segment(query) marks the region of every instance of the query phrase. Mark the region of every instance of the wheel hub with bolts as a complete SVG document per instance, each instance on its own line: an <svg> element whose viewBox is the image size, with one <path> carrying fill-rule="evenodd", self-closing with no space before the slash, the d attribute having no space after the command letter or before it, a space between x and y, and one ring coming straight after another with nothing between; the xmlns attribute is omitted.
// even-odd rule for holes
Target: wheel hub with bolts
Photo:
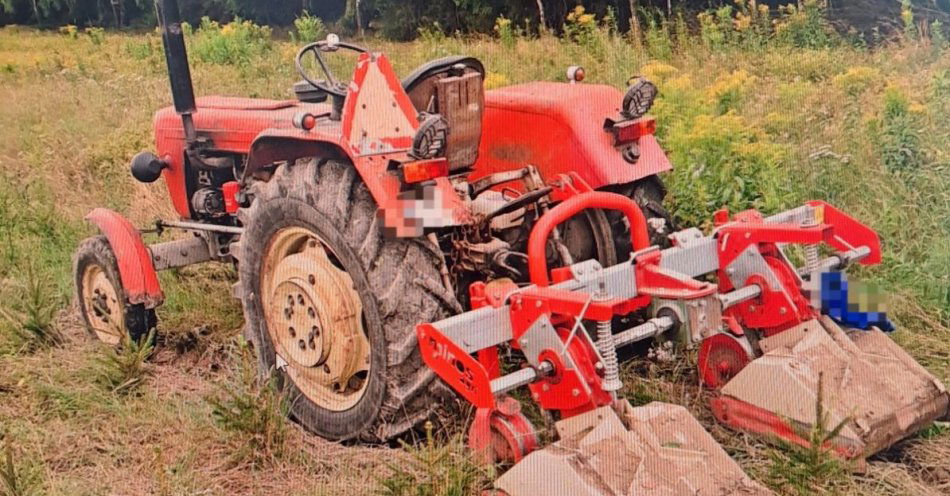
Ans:
<svg viewBox="0 0 950 496"><path fill-rule="evenodd" d="M104 270L97 265L88 265L83 273L82 296L82 302L89 317L89 324L99 339L108 344L115 345L120 343L125 332L124 327L122 306L115 288Z"/></svg>
<svg viewBox="0 0 950 496"><path fill-rule="evenodd" d="M321 407L336 411L346 410L358 402L364 392L370 367L370 347L363 326L361 301L350 276L334 264L329 251L315 234L306 229L294 227L281 230L274 235L267 252L262 283L262 295L268 330L278 355L287 364L285 371L304 394Z"/></svg>

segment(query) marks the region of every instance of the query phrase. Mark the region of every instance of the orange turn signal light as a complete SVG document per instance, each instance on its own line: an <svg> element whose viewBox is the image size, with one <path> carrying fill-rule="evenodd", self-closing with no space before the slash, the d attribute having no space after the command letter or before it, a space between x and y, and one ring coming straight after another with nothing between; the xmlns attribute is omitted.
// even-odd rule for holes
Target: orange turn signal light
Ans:
<svg viewBox="0 0 950 496"><path fill-rule="evenodd" d="M296 127L303 130L308 131L312 130L316 124L316 116L310 113L304 112L297 112L293 117L292 124Z"/></svg>
<svg viewBox="0 0 950 496"><path fill-rule="evenodd" d="M580 82L584 80L586 74L584 68L578 65L574 65L567 68L567 76L569 81L574 82Z"/></svg>
<svg viewBox="0 0 950 496"><path fill-rule="evenodd" d="M437 178L448 176L449 172L448 161L444 158L439 158L420 160L403 163L401 167L403 179L405 183L418 183Z"/></svg>
<svg viewBox="0 0 950 496"><path fill-rule="evenodd" d="M656 121L652 118L645 117L635 120L623 122L614 124L611 130L614 134L618 144L623 144L632 142L638 140L641 136L655 134L656 128Z"/></svg>

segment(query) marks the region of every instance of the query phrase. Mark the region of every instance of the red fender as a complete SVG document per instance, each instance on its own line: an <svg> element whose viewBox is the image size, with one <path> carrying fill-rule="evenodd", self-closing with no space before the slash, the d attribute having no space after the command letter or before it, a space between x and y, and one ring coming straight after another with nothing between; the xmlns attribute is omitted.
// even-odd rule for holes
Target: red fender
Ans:
<svg viewBox="0 0 950 496"><path fill-rule="evenodd" d="M164 297L151 256L138 231L126 218L111 210L104 208L96 208L84 218L95 224L107 239L116 257L121 281L130 304L144 304L146 308L153 308L164 302Z"/></svg>

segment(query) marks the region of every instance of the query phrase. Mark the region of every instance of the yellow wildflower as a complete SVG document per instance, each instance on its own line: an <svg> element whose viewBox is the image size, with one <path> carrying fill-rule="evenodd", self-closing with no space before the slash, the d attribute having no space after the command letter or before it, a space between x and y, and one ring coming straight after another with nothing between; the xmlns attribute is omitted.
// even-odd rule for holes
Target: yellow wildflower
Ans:
<svg viewBox="0 0 950 496"><path fill-rule="evenodd" d="M914 102L907 108L910 113L921 115L927 113L927 107L919 102Z"/></svg>
<svg viewBox="0 0 950 496"><path fill-rule="evenodd" d="M595 16L592 14L584 14L580 16L579 15L578 22L581 24L588 24L593 23Z"/></svg>
<svg viewBox="0 0 950 496"><path fill-rule="evenodd" d="M651 61L641 67L640 72L648 79L655 82L662 82L679 72L677 68L673 66L657 61Z"/></svg>
<svg viewBox="0 0 950 496"><path fill-rule="evenodd" d="M745 90L753 85L755 81L755 77L744 70L740 69L716 80L713 85L708 88L707 93L710 97L717 100L729 94L740 95L745 92Z"/></svg>
<svg viewBox="0 0 950 496"><path fill-rule="evenodd" d="M734 20L734 26L737 31L743 31L747 29L751 26L751 17L741 12L736 15L736 17Z"/></svg>
<svg viewBox="0 0 950 496"><path fill-rule="evenodd" d="M880 79L880 73L878 69L866 66L856 66L850 68L844 73L836 75L832 80L833 85L842 90L852 95L857 95L875 81Z"/></svg>
<svg viewBox="0 0 950 496"><path fill-rule="evenodd" d="M585 11L584 7L578 4L572 11L568 13L567 18L568 21L575 21L579 19L583 14L584 16Z"/></svg>

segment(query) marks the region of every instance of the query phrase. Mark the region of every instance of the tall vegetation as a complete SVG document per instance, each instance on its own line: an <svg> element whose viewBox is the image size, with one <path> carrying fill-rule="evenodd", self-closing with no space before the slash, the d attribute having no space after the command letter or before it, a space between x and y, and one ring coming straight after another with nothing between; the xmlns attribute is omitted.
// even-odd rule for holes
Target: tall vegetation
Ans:
<svg viewBox="0 0 950 496"><path fill-rule="evenodd" d="M196 25L204 15L223 23L237 17L272 26L291 26L297 18L315 17L333 25L335 30L362 36L369 31L394 39L416 38L418 26L437 25L447 33L491 33L497 18L502 15L538 34L548 30L560 33L564 27L563 20L579 5L590 14L602 17L612 11L620 31L627 32L649 23L654 13L661 13L672 19L679 15L690 16L707 8L718 14L725 14L725 9L742 13L735 21L752 28L747 35L764 28L762 11L774 10L787 3L793 21L785 35L791 39L802 36L812 41L819 39L812 33L804 33L798 28L816 25L815 19L826 0L760 0L756 6L756 0L684 0L673 2L666 0L437 0L424 2L401 0L306 0L290 2L274 2L270 0L179 0L184 18ZM155 16L151 0L0 0L0 25L10 23L23 24L97 26L146 26L154 24ZM882 29L894 28L894 23L881 21L903 15L905 27L933 31L932 21L940 28L950 20L950 0L900 0L850 0L836 5L832 12L841 26L851 26L870 34L879 23Z"/></svg>

